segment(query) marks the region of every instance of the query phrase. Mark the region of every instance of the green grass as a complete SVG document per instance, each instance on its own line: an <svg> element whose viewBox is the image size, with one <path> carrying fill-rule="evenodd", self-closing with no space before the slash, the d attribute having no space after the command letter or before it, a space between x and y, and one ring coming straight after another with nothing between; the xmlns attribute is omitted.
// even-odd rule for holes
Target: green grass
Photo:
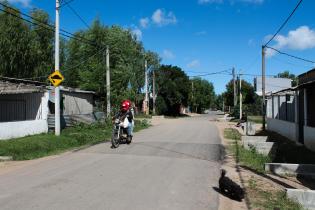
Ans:
<svg viewBox="0 0 315 210"><path fill-rule="evenodd" d="M224 137L228 139L239 140L241 140L241 134L239 133L237 129L231 128L226 128L224 131Z"/></svg>
<svg viewBox="0 0 315 210"><path fill-rule="evenodd" d="M241 139L241 135L238 131L238 130L232 128L228 128L224 130L224 136L225 138L233 140L230 144L229 149L233 154L235 157L237 162L242 165L246 166L261 173L264 173L264 164L270 162L271 162L271 158L267 156L265 156L256 152L255 149L247 150L241 146L239 142Z"/></svg>
<svg viewBox="0 0 315 210"><path fill-rule="evenodd" d="M273 209L299 210L303 210L302 206L298 203L290 199L286 196L285 192L281 191L270 191L264 190L257 184L255 179L251 178L249 181L249 185L247 194L249 197L251 201L251 205L256 208L258 209L275 210Z"/></svg>
<svg viewBox="0 0 315 210"><path fill-rule="evenodd" d="M303 209L298 203L287 198L285 192L281 191L272 191L272 189L263 189L263 187L256 183L255 179L251 178L248 182L248 188L246 188L246 195L250 201L250 205L258 209L265 209L269 210L280 209L287 209L298 210ZM230 144L228 148L230 152L232 152L238 164L245 166L258 173L265 173L264 168L264 163L271 162L271 158L257 153L254 149L248 150L244 149L240 144L241 136L237 129L228 128L224 130L224 137L231 140Z"/></svg>
<svg viewBox="0 0 315 210"><path fill-rule="evenodd" d="M262 116L249 116L247 117L248 121L253 122L258 124L262 124L263 123L262 120Z"/></svg>
<svg viewBox="0 0 315 210"><path fill-rule="evenodd" d="M34 159L50 155L57 154L69 150L80 147L93 145L102 142L110 140L112 129L111 123L104 124L100 123L90 125L79 125L75 127L63 130L61 135L57 137L52 133L42 134L9 140L0 142L0 156L12 156L14 160L27 160ZM141 121L135 121L135 132L148 127L149 125L146 120Z"/></svg>

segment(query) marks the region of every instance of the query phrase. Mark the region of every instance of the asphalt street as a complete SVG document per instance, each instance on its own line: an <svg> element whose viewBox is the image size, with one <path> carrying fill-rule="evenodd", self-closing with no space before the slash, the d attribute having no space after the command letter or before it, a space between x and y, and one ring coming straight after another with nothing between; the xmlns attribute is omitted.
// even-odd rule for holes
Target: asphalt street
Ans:
<svg viewBox="0 0 315 210"><path fill-rule="evenodd" d="M23 210L34 209L48 209L69 210L90 209L121 210L125 209L134 210L168 209L173 210L188 210L218 209L218 193L212 188L218 185L220 162L224 153L218 131L211 119L214 115L202 115L204 116L164 120L158 125L154 126L135 134L132 145L121 145L116 149L111 149L110 143L99 144L86 149L64 154L57 157L37 162L0 175L0 209L19 209Z"/></svg>

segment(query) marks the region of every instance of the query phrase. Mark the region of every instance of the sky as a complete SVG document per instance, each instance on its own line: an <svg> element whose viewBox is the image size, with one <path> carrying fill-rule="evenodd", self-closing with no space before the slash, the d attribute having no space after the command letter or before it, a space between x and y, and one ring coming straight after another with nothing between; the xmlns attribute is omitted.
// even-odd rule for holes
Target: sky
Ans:
<svg viewBox="0 0 315 210"><path fill-rule="evenodd" d="M170 0L136 0L132 1L112 0L67 0L76 11L89 25L95 18L99 18L105 25L118 25L132 30L147 50L157 52L162 59L162 64L169 64L179 66L190 76L207 73L229 70L234 67L237 73L261 75L261 47L277 30L294 8L299 0ZM282 51L311 60L315 60L315 0L304 0L294 15L283 29L269 45ZM268 50L266 61L266 75L273 75L286 70L297 75L301 74L313 68L314 64L294 59ZM33 8L39 8L48 12L53 22L55 17L55 0L8 0L15 6L27 12ZM68 7L64 6L61 10L61 28L72 32L87 28ZM224 92L226 83L233 77L228 74L219 74L202 77L213 83L217 94ZM254 76L244 75L245 79L252 83Z"/></svg>

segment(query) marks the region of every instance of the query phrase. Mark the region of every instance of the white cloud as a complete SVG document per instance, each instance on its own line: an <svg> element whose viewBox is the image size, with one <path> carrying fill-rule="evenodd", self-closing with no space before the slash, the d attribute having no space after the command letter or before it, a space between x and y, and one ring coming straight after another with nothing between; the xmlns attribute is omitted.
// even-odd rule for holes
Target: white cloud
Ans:
<svg viewBox="0 0 315 210"><path fill-rule="evenodd" d="M166 48L163 52L162 58L163 57L165 59L174 59L175 57L174 53L171 51L167 49Z"/></svg>
<svg viewBox="0 0 315 210"><path fill-rule="evenodd" d="M201 66L200 65L200 61L196 59L194 60L193 60L189 63L187 65L188 68L193 68Z"/></svg>
<svg viewBox="0 0 315 210"><path fill-rule="evenodd" d="M31 0L9 0L7 1L11 4L17 4L15 3L20 4L24 7L29 7L31 2ZM4 0L0 0L2 2L4 2Z"/></svg>
<svg viewBox="0 0 315 210"><path fill-rule="evenodd" d="M287 36L281 35L277 35L274 39L275 44L271 46L277 49L283 49L300 50L304 50L308 49L315 48L315 30L311 29L307 26L302 26L294 30L289 31ZM272 50L268 49L266 54L270 57L276 53ZM269 35L264 38L266 39L272 37Z"/></svg>
<svg viewBox="0 0 315 210"><path fill-rule="evenodd" d="M164 10L160 9L157 9L153 14L151 18L153 23L159 26L162 26L171 24L175 24L177 23L177 19L173 12L168 12L167 14Z"/></svg>
<svg viewBox="0 0 315 210"><path fill-rule="evenodd" d="M149 18L145 17L147 18L141 18L139 22L141 27L143 28L147 28L149 24L150 21Z"/></svg>
<svg viewBox="0 0 315 210"><path fill-rule="evenodd" d="M198 3L201 4L221 4L225 2L229 1L231 5L235 5L233 4L240 2L254 4L261 4L265 1L263 0L198 0Z"/></svg>
<svg viewBox="0 0 315 210"><path fill-rule="evenodd" d="M134 27L136 28L132 29L131 33L132 31L132 33L137 39L138 40L140 41L142 38L142 32L138 27Z"/></svg>

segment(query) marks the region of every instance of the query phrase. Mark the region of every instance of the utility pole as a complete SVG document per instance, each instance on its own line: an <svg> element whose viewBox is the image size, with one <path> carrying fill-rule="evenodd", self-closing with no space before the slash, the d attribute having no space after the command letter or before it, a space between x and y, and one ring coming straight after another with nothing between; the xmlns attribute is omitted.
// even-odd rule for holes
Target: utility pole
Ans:
<svg viewBox="0 0 315 210"><path fill-rule="evenodd" d="M225 113L225 108L224 97L223 100L223 113Z"/></svg>
<svg viewBox="0 0 315 210"><path fill-rule="evenodd" d="M148 97L148 81L147 66L147 60L145 60L145 112L147 116L149 113L149 108L148 104L149 100Z"/></svg>
<svg viewBox="0 0 315 210"><path fill-rule="evenodd" d="M194 83L192 79L192 103L191 112L193 112L194 102Z"/></svg>
<svg viewBox="0 0 315 210"><path fill-rule="evenodd" d="M232 71L233 77L233 81L234 95L234 99L233 97L234 103L234 108L237 104L237 100L236 85L235 72L235 68L233 67Z"/></svg>
<svg viewBox="0 0 315 210"><path fill-rule="evenodd" d="M240 95L240 114L239 112L240 116L239 117L241 121L242 117L242 86L241 73L239 75L239 85L240 91L239 89Z"/></svg>
<svg viewBox="0 0 315 210"><path fill-rule="evenodd" d="M263 124L263 130L265 130L265 125L266 113L266 109L265 92L265 57L266 51L264 50L266 50L265 46L262 46L262 93L263 101L262 107L263 111L262 109L263 120L262 118Z"/></svg>
<svg viewBox="0 0 315 210"><path fill-rule="evenodd" d="M110 72L109 55L109 48L107 45L106 50L106 87L107 103L107 117L110 117L111 112L110 95Z"/></svg>
<svg viewBox="0 0 315 210"><path fill-rule="evenodd" d="M155 82L155 71L153 71L153 115L157 114L156 113L155 106L156 97Z"/></svg>
<svg viewBox="0 0 315 210"><path fill-rule="evenodd" d="M55 33L55 71L59 71L60 70L59 55L59 23L59 10L60 4L59 0L56 0L56 6ZM60 136L60 87L58 86L56 87L55 88L55 134L56 136Z"/></svg>

